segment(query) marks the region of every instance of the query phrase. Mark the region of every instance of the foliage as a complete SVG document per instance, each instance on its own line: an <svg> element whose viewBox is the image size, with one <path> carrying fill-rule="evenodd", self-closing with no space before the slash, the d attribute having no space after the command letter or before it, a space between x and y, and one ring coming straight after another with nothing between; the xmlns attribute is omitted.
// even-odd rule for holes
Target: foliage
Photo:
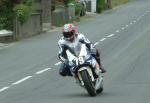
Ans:
<svg viewBox="0 0 150 103"><path fill-rule="evenodd" d="M64 3L67 8L68 6L69 3L74 3L76 1L74 0L64 0Z"/></svg>
<svg viewBox="0 0 150 103"><path fill-rule="evenodd" d="M105 0L97 0L96 2L97 6L96 4L96 9L97 13L101 13L102 11L103 9L104 11L105 5Z"/></svg>
<svg viewBox="0 0 150 103"><path fill-rule="evenodd" d="M30 12L31 14L31 9L32 1L34 0L0 0L0 29L4 29L13 30L13 21L16 15L17 16L18 16L20 21L22 24L28 19Z"/></svg>
<svg viewBox="0 0 150 103"><path fill-rule="evenodd" d="M9 3L8 0L2 0L0 3L1 3L0 6L0 29L7 29L12 30L13 28L13 19L12 19L14 16L12 8L13 7L12 3Z"/></svg>
<svg viewBox="0 0 150 103"><path fill-rule="evenodd" d="M127 3L128 2L130 1L128 0L112 0L112 3L113 7L116 6Z"/></svg>
<svg viewBox="0 0 150 103"><path fill-rule="evenodd" d="M18 17L22 25L24 23L28 20L28 16L29 17L31 12L30 11L30 7L22 3L17 5L16 5L13 10L14 10L15 15Z"/></svg>
<svg viewBox="0 0 150 103"><path fill-rule="evenodd" d="M22 3L28 6L32 6L33 2L33 0L22 0Z"/></svg>
<svg viewBox="0 0 150 103"><path fill-rule="evenodd" d="M75 3L75 15L78 16L80 15L82 7L80 3Z"/></svg>

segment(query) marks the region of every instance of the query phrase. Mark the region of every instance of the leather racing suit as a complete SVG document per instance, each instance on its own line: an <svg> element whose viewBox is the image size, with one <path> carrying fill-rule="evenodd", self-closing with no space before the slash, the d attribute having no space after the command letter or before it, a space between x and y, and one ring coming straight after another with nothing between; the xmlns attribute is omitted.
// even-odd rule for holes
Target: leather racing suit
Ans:
<svg viewBox="0 0 150 103"><path fill-rule="evenodd" d="M62 61L62 63L59 70L60 75L65 76L72 76L72 75L69 68L68 61L66 56L66 52L65 52L68 48L75 54L77 54L78 51L79 53L78 48L79 44L82 43L86 44L87 48L90 50L91 54L97 61L100 66L101 66L100 60L100 56L98 50L95 49L93 44L82 34L78 33L76 33L75 36L75 38L73 42L71 42L64 39L66 38L62 37L61 38L58 42L59 48L60 48L59 50L59 54L58 56L60 61Z"/></svg>

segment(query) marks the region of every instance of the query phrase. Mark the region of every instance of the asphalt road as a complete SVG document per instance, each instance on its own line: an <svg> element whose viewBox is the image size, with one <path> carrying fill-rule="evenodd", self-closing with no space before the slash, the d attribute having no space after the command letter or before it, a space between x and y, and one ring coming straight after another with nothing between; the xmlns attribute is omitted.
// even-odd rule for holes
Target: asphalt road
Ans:
<svg viewBox="0 0 150 103"><path fill-rule="evenodd" d="M104 92L96 97L89 97L86 91L80 87L76 84L73 78L66 77L66 78L59 76L58 72L59 64L57 58L58 47L57 46L57 42L60 36L60 32L58 31L50 32L17 42L0 50L0 103L70 103L113 103L150 103L150 67L150 47L149 49L150 43L150 0L131 0L131 2L122 6L116 8L110 11L105 12L101 14L86 20L77 25L77 30L85 34L92 42L96 44L97 48L101 48L101 53L102 61L104 68L106 68L108 72L105 74L104 81Z"/></svg>

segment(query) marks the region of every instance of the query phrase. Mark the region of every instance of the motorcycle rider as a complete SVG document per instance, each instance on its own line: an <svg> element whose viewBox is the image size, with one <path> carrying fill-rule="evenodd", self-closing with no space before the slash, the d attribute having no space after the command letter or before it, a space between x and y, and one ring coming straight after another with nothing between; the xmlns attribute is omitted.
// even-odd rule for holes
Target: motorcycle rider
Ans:
<svg viewBox="0 0 150 103"><path fill-rule="evenodd" d="M59 59L62 63L59 70L59 74L62 76L72 76L71 72L70 71L68 61L66 56L66 52L65 52L68 48L72 50L72 51L76 51L77 50L77 46L81 43L82 43L86 44L87 48L91 51L91 55L95 58L100 67L101 71L101 73L105 73L106 71L107 70L103 69L100 61L100 56L98 50L94 48L94 46L83 34L77 33L76 34L75 26L72 24L65 24L62 29L62 33L63 35L58 42L59 47L60 49L59 48L59 53L58 55ZM92 51L95 50L94 52Z"/></svg>

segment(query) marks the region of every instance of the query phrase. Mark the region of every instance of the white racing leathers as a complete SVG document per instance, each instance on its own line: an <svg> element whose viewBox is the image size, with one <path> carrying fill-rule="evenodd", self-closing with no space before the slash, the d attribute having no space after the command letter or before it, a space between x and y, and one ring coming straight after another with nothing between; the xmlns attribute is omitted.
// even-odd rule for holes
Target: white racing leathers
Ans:
<svg viewBox="0 0 150 103"><path fill-rule="evenodd" d="M78 56L80 51L80 44L84 43L91 53L91 54L95 59L96 55L93 51L95 50L94 45L82 34L75 34L75 38L73 42L71 42L64 39L66 38L62 37L58 42L59 48L60 48L59 52L59 56L58 54L60 61L62 61L63 64L61 66L59 72L62 76L69 75L69 76L71 75L70 70L69 72L67 68L71 67L70 66L68 63L68 60L66 54L65 50L66 51L68 49L76 56ZM99 66L100 65L94 65L99 63L94 59L93 64L92 62L93 66L92 64L93 68L94 68L98 68L98 69L96 69L95 72L98 76L99 72ZM97 71L98 70L98 73Z"/></svg>
<svg viewBox="0 0 150 103"><path fill-rule="evenodd" d="M65 54L66 49L69 49L73 54L77 56L79 54L80 44L81 43L87 44L86 45L88 49L89 47L89 49L92 53L92 50L95 50L94 45L82 34L76 33L75 36L75 38L73 42L67 41L64 37L60 37L62 38L58 41L59 49L60 47L59 51L59 55L58 55L60 60L63 62L65 62L67 60L66 53Z"/></svg>

